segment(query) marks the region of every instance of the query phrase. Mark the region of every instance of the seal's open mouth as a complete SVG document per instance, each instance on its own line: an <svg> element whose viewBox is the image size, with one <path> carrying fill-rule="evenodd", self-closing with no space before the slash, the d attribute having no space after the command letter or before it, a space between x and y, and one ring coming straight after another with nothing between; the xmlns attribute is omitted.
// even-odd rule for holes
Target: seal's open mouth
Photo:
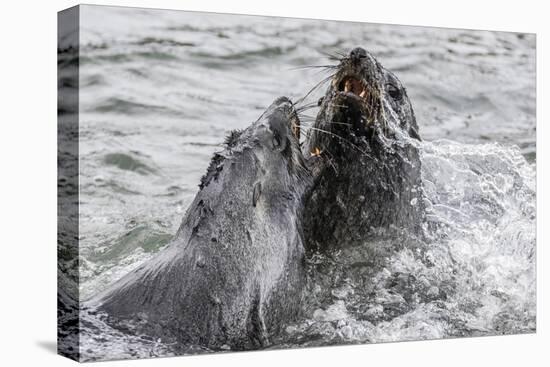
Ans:
<svg viewBox="0 0 550 367"><path fill-rule="evenodd" d="M375 83L371 83L357 72L351 71L342 73L333 79L333 88L336 92L333 96L332 100L336 119L354 126L361 129L368 125L372 124L376 120L379 113L380 104L379 99L380 94Z"/></svg>
<svg viewBox="0 0 550 367"><path fill-rule="evenodd" d="M272 111L271 114L277 113L281 114L280 119L284 121L288 121L289 125L291 131L293 136L299 141L300 137L300 122L297 111L292 101L287 97L283 96L276 99L270 107Z"/></svg>
<svg viewBox="0 0 550 367"><path fill-rule="evenodd" d="M301 134L300 122L297 111L293 107L291 111L289 121L290 119L290 125L292 134L295 136L298 142L300 141L300 132Z"/></svg>
<svg viewBox="0 0 550 367"><path fill-rule="evenodd" d="M367 84L362 78L358 78L352 75L347 75L340 79L337 83L337 90L341 92L350 93L363 99L366 101L368 95L368 91Z"/></svg>

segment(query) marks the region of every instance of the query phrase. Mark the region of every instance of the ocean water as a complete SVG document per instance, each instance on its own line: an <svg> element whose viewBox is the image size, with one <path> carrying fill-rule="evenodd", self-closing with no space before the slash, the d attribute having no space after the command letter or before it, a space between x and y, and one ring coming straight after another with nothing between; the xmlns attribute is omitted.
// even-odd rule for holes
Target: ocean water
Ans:
<svg viewBox="0 0 550 367"><path fill-rule="evenodd" d="M157 253L171 240L196 192L211 157L231 129L247 127L279 95L300 99L327 75L323 70L306 66L334 64L327 56L359 46L369 49L385 67L393 71L407 88L424 141L419 143L430 226L426 228L426 241L420 242L397 229L339 253L315 256L308 260L308 299L304 306L307 319L289 326L273 347L295 347L347 343L362 343L532 332L536 329L536 238L536 196L535 35L526 34L184 12L106 7L82 6L80 50L80 211L79 288L82 299L89 298ZM81 351L85 360L171 355L171 348L160 341L114 330L98 318L87 315L88 323L81 337ZM370 258L368 248L384 248L384 256L379 259ZM326 90L322 85L309 96L308 101L316 101ZM190 346L189 353L202 352L201 348Z"/></svg>

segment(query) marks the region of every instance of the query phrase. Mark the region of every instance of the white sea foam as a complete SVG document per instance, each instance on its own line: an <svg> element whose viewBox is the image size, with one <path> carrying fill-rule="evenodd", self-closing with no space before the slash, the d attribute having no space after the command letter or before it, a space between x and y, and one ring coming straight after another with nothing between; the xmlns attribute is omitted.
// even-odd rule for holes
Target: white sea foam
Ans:
<svg viewBox="0 0 550 367"><path fill-rule="evenodd" d="M535 216L535 168L525 160L517 148L494 144L470 145L447 141L421 143L423 180L428 208L429 222L425 230L425 240L410 239L402 246L403 236L371 240L352 249L345 249L328 259L317 260L326 270L326 264L331 264L323 275L314 274L311 281L323 284L315 289L346 286L346 297L338 297L342 291L329 297L324 293L319 296L312 318L288 329L288 339L296 340L297 345L317 345L327 343L399 341L450 337L534 332L536 327ZM390 255L386 258L376 259L368 258L373 252L362 251L362 247L390 248ZM368 267L378 269L375 274L368 273Z"/></svg>

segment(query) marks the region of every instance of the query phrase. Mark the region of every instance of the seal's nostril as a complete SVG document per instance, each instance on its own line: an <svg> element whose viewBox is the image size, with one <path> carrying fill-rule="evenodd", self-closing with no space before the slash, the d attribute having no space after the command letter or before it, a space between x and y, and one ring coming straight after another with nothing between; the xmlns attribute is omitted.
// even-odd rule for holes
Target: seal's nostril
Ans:
<svg viewBox="0 0 550 367"><path fill-rule="evenodd" d="M354 48L350 53L350 58L355 61L359 61L359 60L367 57L367 51L364 49L360 47L356 47L358 48Z"/></svg>

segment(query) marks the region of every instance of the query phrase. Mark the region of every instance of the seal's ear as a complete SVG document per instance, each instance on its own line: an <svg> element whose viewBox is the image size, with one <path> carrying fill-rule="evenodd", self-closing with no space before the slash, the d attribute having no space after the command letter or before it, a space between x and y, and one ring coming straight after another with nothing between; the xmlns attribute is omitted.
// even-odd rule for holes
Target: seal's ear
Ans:
<svg viewBox="0 0 550 367"><path fill-rule="evenodd" d="M261 193L261 184L262 183L258 182L254 185L253 192L253 206L256 207L256 205L260 197Z"/></svg>

